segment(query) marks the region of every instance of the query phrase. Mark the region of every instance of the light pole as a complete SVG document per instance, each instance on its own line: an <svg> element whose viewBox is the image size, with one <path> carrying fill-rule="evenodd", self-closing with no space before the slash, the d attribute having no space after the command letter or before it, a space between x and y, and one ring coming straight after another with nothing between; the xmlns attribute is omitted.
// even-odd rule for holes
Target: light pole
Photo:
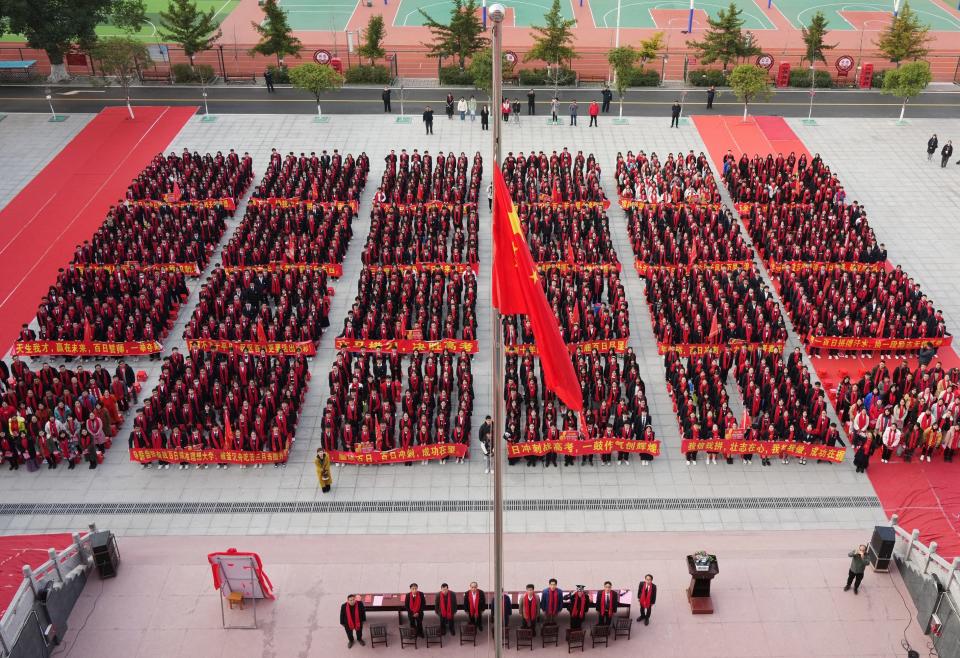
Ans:
<svg viewBox="0 0 960 658"><path fill-rule="evenodd" d="M672 23L679 20L685 20L682 18L674 18L672 19L668 19L666 28L667 34L667 39L661 66L661 84L664 78L666 62L667 62L669 55L670 42L672 34ZM687 30L681 29L681 34L690 34L689 26Z"/></svg>
<svg viewBox="0 0 960 658"><path fill-rule="evenodd" d="M811 77L811 83L808 116L807 118L801 122L805 125L816 125L816 121L812 119L812 114L815 92L815 60L812 60L810 65Z"/></svg>
<svg viewBox="0 0 960 658"><path fill-rule="evenodd" d="M493 452L494 488L493 514L494 528L494 618L490 620L494 628L495 658L502 658L503 640L503 523L503 474L504 460L501 454L504 446L503 431L503 367L502 322L500 312L493 307L491 315L493 351L492 384L492 395L493 439L491 443ZM505 14L505 7L498 2L489 7L488 15L493 24L492 31L492 90L494 102L499 102L502 97L502 24ZM501 131L502 113L495 107L492 118L492 143L493 168L501 167ZM498 203L496 186L494 186L494 204Z"/></svg>
<svg viewBox="0 0 960 658"><path fill-rule="evenodd" d="M621 12L621 8L622 0L617 0L616 20L615 33L615 48L618 48L620 44L620 32Z"/></svg>

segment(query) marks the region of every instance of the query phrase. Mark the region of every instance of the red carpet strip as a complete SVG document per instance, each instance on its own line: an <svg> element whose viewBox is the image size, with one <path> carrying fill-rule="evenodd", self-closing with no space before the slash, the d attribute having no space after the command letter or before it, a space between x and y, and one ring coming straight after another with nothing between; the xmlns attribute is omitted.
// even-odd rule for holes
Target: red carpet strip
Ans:
<svg viewBox="0 0 960 658"><path fill-rule="evenodd" d="M48 549L53 548L59 552L68 547L72 542L71 534L62 533L58 534L6 536L0 537L0 616L6 611L24 578L22 569L25 564L36 568L48 560Z"/></svg>

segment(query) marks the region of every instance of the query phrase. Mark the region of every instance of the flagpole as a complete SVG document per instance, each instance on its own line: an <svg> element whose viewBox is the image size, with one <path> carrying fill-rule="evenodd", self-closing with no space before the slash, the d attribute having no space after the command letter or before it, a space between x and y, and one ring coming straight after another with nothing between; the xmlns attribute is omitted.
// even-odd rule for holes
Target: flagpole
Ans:
<svg viewBox="0 0 960 658"><path fill-rule="evenodd" d="M503 638L503 540L503 472L504 460L501 453L505 443L503 437L503 358L501 314L498 309L492 308L492 324L493 362L491 370L492 376L492 399L493 435L491 445L493 460L494 499L493 504L494 538L494 592L492 624L494 628L495 658L502 658ZM505 7L498 2L490 6L487 14L492 22L492 86L491 91L493 110L492 115L492 155L494 168L501 166L501 141L502 115L500 108L502 97L502 22L505 15ZM498 194L494 184L494 195ZM494 198L494 208L498 200Z"/></svg>

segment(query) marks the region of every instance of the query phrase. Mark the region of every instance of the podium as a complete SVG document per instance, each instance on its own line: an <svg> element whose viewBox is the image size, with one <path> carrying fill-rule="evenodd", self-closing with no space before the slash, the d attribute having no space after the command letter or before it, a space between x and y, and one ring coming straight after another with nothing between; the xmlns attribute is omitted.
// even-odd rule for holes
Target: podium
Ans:
<svg viewBox="0 0 960 658"><path fill-rule="evenodd" d="M686 591L692 614L713 614L714 610L710 592L712 579L719 573L718 562L715 558L711 563L708 571L697 571L693 555L687 555L686 559L691 581Z"/></svg>

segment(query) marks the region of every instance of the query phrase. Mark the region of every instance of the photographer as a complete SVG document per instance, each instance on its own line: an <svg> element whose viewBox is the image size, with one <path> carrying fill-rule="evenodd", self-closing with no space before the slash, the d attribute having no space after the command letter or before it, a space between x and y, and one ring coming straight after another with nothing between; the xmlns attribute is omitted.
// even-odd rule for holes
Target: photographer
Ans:
<svg viewBox="0 0 960 658"><path fill-rule="evenodd" d="M847 556L852 558L851 564L849 569L847 582L844 591L848 591L853 583L854 593L857 594L863 578L865 569L869 562L867 555L867 546L861 544L856 551L851 551Z"/></svg>
<svg viewBox="0 0 960 658"><path fill-rule="evenodd" d="M479 430L479 439L484 456L485 469L485 473L488 474L492 472L491 461L492 458L490 438L493 428L491 416L487 415Z"/></svg>

